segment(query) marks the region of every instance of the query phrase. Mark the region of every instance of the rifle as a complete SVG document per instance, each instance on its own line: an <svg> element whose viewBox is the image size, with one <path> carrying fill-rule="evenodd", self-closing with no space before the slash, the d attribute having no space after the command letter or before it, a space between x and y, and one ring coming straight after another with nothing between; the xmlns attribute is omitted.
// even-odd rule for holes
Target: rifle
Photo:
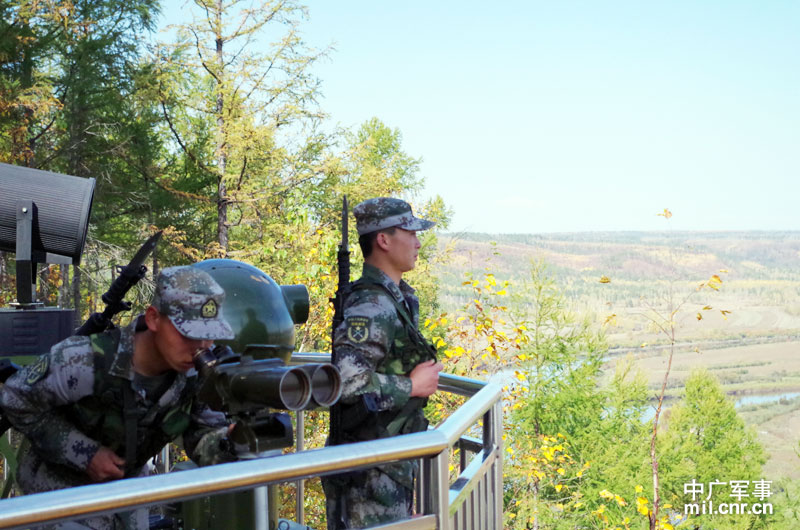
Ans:
<svg viewBox="0 0 800 530"><path fill-rule="evenodd" d="M342 240L337 253L338 277L338 284L335 296L331 301L334 307L334 313L332 321L331 340L332 353L331 358L333 366L337 366L338 358L334 343L336 330L344 320L344 305L350 290L350 254L348 242L348 214L347 199L344 195L342 213ZM341 405L337 404L330 408L330 418L329 441L330 445L338 445L342 443L342 412ZM343 520L344 510L344 500L343 495L337 495L334 515L336 528L344 528Z"/></svg>
<svg viewBox="0 0 800 530"><path fill-rule="evenodd" d="M139 249L128 265L122 267L118 276L112 283L108 291L102 295L102 301L107 305L102 313L93 313L81 327L74 333L78 336L86 336L102 332L113 327L112 319L118 312L131 310L131 303L123 300L128 291L143 278L147 271L144 262L156 246L162 234L161 230L148 239Z"/></svg>
<svg viewBox="0 0 800 530"><path fill-rule="evenodd" d="M350 254L348 242L348 216L347 199L344 195L342 213L342 239L337 253L338 281L337 291L331 301L334 307L334 314L332 320L331 340L332 354L332 365L337 366L338 358L336 350L333 346L335 338L336 329L340 326L344 319L344 305L350 286ZM341 443L342 430L341 421L341 407L337 405L330 408L330 445L337 445Z"/></svg>

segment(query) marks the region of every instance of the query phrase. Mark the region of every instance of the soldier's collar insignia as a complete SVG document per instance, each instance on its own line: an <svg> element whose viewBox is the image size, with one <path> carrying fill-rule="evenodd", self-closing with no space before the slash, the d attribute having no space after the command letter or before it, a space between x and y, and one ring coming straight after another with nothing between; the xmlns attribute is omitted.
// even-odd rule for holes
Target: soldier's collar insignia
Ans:
<svg viewBox="0 0 800 530"><path fill-rule="evenodd" d="M368 340L369 336L369 332L370 318L364 317L349 317L346 319L347 329L347 338L352 342L358 344L362 343Z"/></svg>
<svg viewBox="0 0 800 530"><path fill-rule="evenodd" d="M46 354L39 357L36 362L28 367L28 373L26 379L26 384L31 385L43 379L47 374L49 370L49 355Z"/></svg>
<svg viewBox="0 0 800 530"><path fill-rule="evenodd" d="M201 308L201 314L203 318L213 318L217 316L217 312L218 310L216 302L212 299L209 299Z"/></svg>

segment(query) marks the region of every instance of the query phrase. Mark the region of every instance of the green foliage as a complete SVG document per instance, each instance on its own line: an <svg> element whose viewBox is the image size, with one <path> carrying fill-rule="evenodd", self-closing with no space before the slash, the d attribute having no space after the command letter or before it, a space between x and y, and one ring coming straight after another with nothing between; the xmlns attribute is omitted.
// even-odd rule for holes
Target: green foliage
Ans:
<svg viewBox="0 0 800 530"><path fill-rule="evenodd" d="M681 403L672 408L666 432L659 441L660 464L659 468L664 499L682 510L684 503L692 501L684 492L684 485L694 481L705 484L707 494L708 484L715 481L755 481L761 479L761 467L765 460L765 456L753 430L745 425L737 413L733 403L727 397L714 376L703 370L695 370L686 382L685 395ZM748 517L740 515L728 516L719 515L706 518L710 525L727 527ZM721 493L712 495L712 500L731 503L729 486L717 486ZM763 524L763 518L752 516L751 525Z"/></svg>
<svg viewBox="0 0 800 530"><path fill-rule="evenodd" d="M631 364L621 365L608 387L602 388L599 383L605 346L602 334L571 311L563 292L542 262L535 262L530 265L529 280L518 289L510 281L497 279L489 264L481 275L467 274L464 283L472 293L460 311L425 320L425 331L439 348L448 370L463 376L484 377L488 374L501 374L506 384L504 409L506 415L504 497L505 528L573 528L579 525L602 529L613 518L622 525L638 517L632 501L610 493L615 512L601 493L611 491L632 491L632 481L643 482L647 477L647 424L640 421L648 398L642 377L632 374ZM435 395L429 411L436 420L460 404Z"/></svg>

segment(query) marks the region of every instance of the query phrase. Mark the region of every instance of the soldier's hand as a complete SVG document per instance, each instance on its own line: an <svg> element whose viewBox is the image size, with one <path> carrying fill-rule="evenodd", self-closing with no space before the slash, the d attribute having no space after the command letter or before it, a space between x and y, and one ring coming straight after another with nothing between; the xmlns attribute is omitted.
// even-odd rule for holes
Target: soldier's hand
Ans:
<svg viewBox="0 0 800 530"><path fill-rule="evenodd" d="M430 360L419 364L411 371L410 376L412 384L411 397L427 397L436 392L439 378L439 373L443 368L442 363Z"/></svg>
<svg viewBox="0 0 800 530"><path fill-rule="evenodd" d="M110 449L102 445L91 460L87 469L87 473L92 481L99 482L116 479L120 479L124 477L124 469L125 461Z"/></svg>

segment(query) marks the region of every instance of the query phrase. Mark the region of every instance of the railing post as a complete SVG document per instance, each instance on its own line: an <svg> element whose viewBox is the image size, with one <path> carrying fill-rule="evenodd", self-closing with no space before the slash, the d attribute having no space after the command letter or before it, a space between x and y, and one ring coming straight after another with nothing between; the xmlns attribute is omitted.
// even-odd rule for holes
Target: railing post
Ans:
<svg viewBox="0 0 800 530"><path fill-rule="evenodd" d="M425 467L425 475L428 479L426 487L425 506L424 514L433 514L437 516L438 530L450 530L449 503L449 449L446 449L436 456L424 459Z"/></svg>
<svg viewBox="0 0 800 530"><path fill-rule="evenodd" d="M426 501L430 486L429 482L430 478L429 471L429 467L427 464L427 459L420 459L418 468L419 470L419 475L417 478L415 486L416 501L415 512L419 514L425 514L430 513L426 511L430 506Z"/></svg>
<svg viewBox="0 0 800 530"><path fill-rule="evenodd" d="M296 522L302 526L304 523L304 480L301 479L296 482ZM304 410L299 410L296 414L296 451L300 452L304 451Z"/></svg>
<svg viewBox="0 0 800 530"><path fill-rule="evenodd" d="M503 520L503 423L502 418L503 408L502 397L491 407L491 418L494 434L494 442L497 453L497 457L494 466L495 475L493 480L494 498L495 502L494 511L495 528L502 528Z"/></svg>

